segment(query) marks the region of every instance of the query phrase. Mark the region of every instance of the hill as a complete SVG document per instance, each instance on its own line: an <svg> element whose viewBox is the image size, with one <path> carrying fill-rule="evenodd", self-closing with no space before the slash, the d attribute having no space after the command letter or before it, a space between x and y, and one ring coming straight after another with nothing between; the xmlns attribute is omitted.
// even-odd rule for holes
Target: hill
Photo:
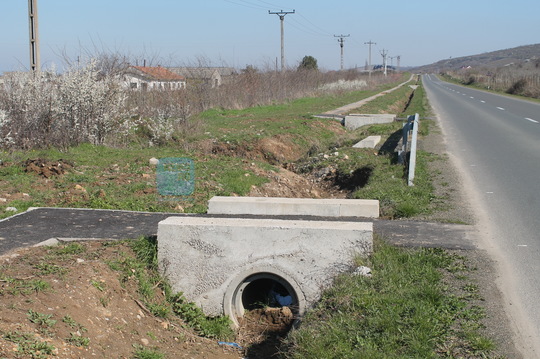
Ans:
<svg viewBox="0 0 540 359"><path fill-rule="evenodd" d="M442 70L454 70L471 67L480 67L497 68L507 66L513 64L522 64L530 62L540 64L540 44L534 44L480 54L441 60L435 63L415 68L414 72L439 72Z"/></svg>

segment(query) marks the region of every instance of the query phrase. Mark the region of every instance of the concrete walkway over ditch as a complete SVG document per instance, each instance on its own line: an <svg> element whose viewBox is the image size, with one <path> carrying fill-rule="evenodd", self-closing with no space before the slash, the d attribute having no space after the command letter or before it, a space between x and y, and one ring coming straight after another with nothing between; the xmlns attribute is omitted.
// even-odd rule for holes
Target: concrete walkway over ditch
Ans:
<svg viewBox="0 0 540 359"><path fill-rule="evenodd" d="M148 235L157 235L158 223L168 217L175 216L228 217L224 215L134 212L126 211L54 208L38 208L5 219L0 221L0 255L7 253L18 248L31 246L52 238L89 239L130 239ZM475 230L473 226L414 221L371 219L346 218L350 221L369 221L374 223L374 233L380 235L392 244L409 247L436 247L440 248L469 250L476 249L474 242ZM344 219L312 217L287 217L287 219L302 219L332 221ZM242 216L248 218L255 216Z"/></svg>
<svg viewBox="0 0 540 359"><path fill-rule="evenodd" d="M411 75L411 78L395 87L372 96L351 104L346 105L330 111L325 112L319 116L324 117L341 116L348 113L353 110L358 108L367 103L379 97L396 90L413 80L414 76L415 75Z"/></svg>

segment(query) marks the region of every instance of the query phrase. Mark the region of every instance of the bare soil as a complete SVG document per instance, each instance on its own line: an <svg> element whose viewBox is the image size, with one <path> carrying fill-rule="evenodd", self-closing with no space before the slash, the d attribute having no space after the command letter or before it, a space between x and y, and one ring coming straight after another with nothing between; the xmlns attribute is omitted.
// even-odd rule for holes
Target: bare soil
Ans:
<svg viewBox="0 0 540 359"><path fill-rule="evenodd" d="M103 242L84 242L85 251L79 254L58 255L54 248L36 247L23 249L0 259L0 358L134 358L138 349L158 350L168 358L243 358L242 352L231 346L221 345L215 340L201 338L186 327L185 323L174 317L165 319L153 316L139 299L134 278L129 278L123 282L119 273L111 269L108 264L132 252L125 243L118 242L113 245ZM50 321L32 322L29 317L30 311L39 313L43 319L48 315ZM40 341L49 344L53 350L49 356L46 350L35 349ZM84 337L89 341L84 345Z"/></svg>

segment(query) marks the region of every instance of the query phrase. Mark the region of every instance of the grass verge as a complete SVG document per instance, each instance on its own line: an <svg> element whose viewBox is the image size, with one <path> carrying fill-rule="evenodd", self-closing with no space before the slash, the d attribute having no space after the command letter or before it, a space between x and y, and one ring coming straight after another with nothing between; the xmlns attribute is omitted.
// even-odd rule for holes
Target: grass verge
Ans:
<svg viewBox="0 0 540 359"><path fill-rule="evenodd" d="M468 268L463 258L438 249L401 249L390 246L378 239L372 256L367 259L358 259L358 265L369 266L372 270L372 277L344 274L337 278L332 288L325 292L318 306L306 315L299 329L292 332L287 339L287 349L283 356L288 359L301 358L454 358L460 357L475 358L487 358L494 345L490 340L479 334L484 311L474 303L478 297L476 285L467 281L467 272L474 269ZM463 288L463 294L455 294L448 286L457 284Z"/></svg>

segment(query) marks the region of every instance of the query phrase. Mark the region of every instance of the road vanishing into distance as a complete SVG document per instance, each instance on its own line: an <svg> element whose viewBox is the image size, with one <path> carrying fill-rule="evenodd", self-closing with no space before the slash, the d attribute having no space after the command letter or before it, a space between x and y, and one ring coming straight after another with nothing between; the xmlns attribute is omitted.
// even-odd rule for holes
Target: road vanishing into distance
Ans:
<svg viewBox="0 0 540 359"><path fill-rule="evenodd" d="M433 75L424 75L422 79L431 104L439 119L445 137L449 155L454 160L463 176L465 189L473 210L478 214L478 228L481 235L480 246L487 250L498 263L499 275L497 280L515 331L518 348L524 351L525 358L540 358L540 104L468 88L445 82Z"/></svg>

